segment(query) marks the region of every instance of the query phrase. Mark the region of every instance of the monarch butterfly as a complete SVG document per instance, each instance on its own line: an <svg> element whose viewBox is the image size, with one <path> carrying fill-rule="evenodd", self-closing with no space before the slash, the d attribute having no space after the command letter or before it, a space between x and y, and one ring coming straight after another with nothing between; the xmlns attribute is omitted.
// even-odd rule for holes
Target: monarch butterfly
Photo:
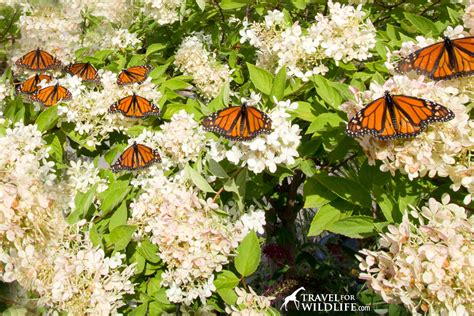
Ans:
<svg viewBox="0 0 474 316"><path fill-rule="evenodd" d="M423 48L416 51L400 61L396 69L399 73L405 73L413 70L425 75L429 78L435 80L441 80L454 78L469 75L474 73L474 37L467 37L452 40L445 36L443 41Z"/></svg>
<svg viewBox="0 0 474 316"><path fill-rule="evenodd" d="M97 82L100 80L96 68L89 62L85 63L76 63L68 65L65 69L65 71L71 74L79 77L84 81L93 82Z"/></svg>
<svg viewBox="0 0 474 316"><path fill-rule="evenodd" d="M48 107L56 105L60 101L66 101L71 99L72 95L70 91L64 87L57 84L55 85L46 87L41 89L37 91L31 96L31 100L38 102L41 102L44 106Z"/></svg>
<svg viewBox="0 0 474 316"><path fill-rule="evenodd" d="M30 70L38 70L40 71L55 68L61 66L61 62L53 56L47 52L38 48L35 50L31 51L20 58L15 62L16 65L22 67L26 68Z"/></svg>
<svg viewBox="0 0 474 316"><path fill-rule="evenodd" d="M423 99L401 95L392 95L386 90L384 96L373 101L355 115L349 122L346 128L346 132L349 136L354 137L370 134L379 139L384 140L399 138L403 138L415 136L422 132L426 127L427 123L436 122L445 122L454 118L454 113L442 105Z"/></svg>
<svg viewBox="0 0 474 316"><path fill-rule="evenodd" d="M140 66L137 66L122 70L118 75L117 84L123 86L123 85L127 85L135 83L140 83L146 80L147 77L149 72L151 71L152 67L148 65L144 65Z"/></svg>
<svg viewBox="0 0 474 316"><path fill-rule="evenodd" d="M156 162L161 162L161 158L158 151L146 146L135 142L123 152L115 163L111 167L113 172L116 172L124 170L137 170L145 168Z"/></svg>
<svg viewBox="0 0 474 316"><path fill-rule="evenodd" d="M205 130L215 132L230 140L246 141L254 138L261 133L265 133L267 134L271 132L271 120L268 115L256 108L243 103L241 106L232 106L214 113L204 119L202 123Z"/></svg>
<svg viewBox="0 0 474 316"><path fill-rule="evenodd" d="M39 88L38 84L42 81L44 80L48 82L52 80L52 76L40 74L36 74L18 85L16 89L17 93L20 93L31 94L37 91Z"/></svg>
<svg viewBox="0 0 474 316"><path fill-rule="evenodd" d="M155 104L148 100L135 94L123 98L112 104L109 110L110 113L114 113L121 112L124 116L134 118L140 118L145 117L151 115L160 115L160 110Z"/></svg>

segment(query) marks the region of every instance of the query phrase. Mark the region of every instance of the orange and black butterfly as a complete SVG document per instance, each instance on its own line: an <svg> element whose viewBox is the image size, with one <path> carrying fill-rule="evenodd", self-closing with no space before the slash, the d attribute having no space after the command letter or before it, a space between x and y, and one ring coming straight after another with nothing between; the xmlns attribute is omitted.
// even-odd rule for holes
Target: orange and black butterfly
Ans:
<svg viewBox="0 0 474 316"><path fill-rule="evenodd" d="M66 101L71 99L72 95L70 91L66 88L58 84L50 86L41 89L37 91L31 96L31 100L42 103L44 106L48 107L56 105L60 101Z"/></svg>
<svg viewBox="0 0 474 316"><path fill-rule="evenodd" d="M384 140L400 138L414 137L423 131L430 122L445 122L454 118L454 113L442 105L426 100L418 98L401 95L391 95L387 90L384 96L373 101L355 115L349 122L346 128L347 135L353 137L357 137L369 134L379 139Z"/></svg>
<svg viewBox="0 0 474 316"><path fill-rule="evenodd" d="M470 75L474 73L474 37L467 37L452 40L445 36L443 41L423 48L416 51L400 61L396 69L399 73L405 73L413 70L424 75L433 80L441 80L448 79Z"/></svg>
<svg viewBox="0 0 474 316"><path fill-rule="evenodd" d="M31 94L35 92L40 88L38 85L41 81L45 80L46 82L50 82L53 78L49 75L37 74L27 79L19 84L16 89L17 93Z"/></svg>
<svg viewBox="0 0 474 316"><path fill-rule="evenodd" d="M146 80L148 74L152 69L152 67L148 65L143 65L141 66L137 66L122 70L118 75L117 84L123 86L123 85L127 85L135 83L141 83Z"/></svg>
<svg viewBox="0 0 474 316"><path fill-rule="evenodd" d="M208 116L203 120L202 124L205 130L215 132L230 140L245 141L250 140L263 133L267 134L271 132L271 120L268 115L256 108L243 103L242 106L231 106L225 109L219 111Z"/></svg>
<svg viewBox="0 0 474 316"><path fill-rule="evenodd" d="M137 170L145 168L156 162L161 162L161 157L157 151L149 147L135 142L123 152L115 163L111 167L113 172L116 172L124 170Z"/></svg>
<svg viewBox="0 0 474 316"><path fill-rule="evenodd" d="M72 75L74 75L80 77L83 81L92 82L97 82L100 80L98 74L98 72L94 66L89 62L85 63L77 63L71 64L65 67L65 71Z"/></svg>
<svg viewBox="0 0 474 316"><path fill-rule="evenodd" d="M121 112L124 116L134 118L141 118L153 115L158 116L160 113L160 109L153 103L145 98L139 96L134 93L134 94L123 98L112 104L109 110L110 113L114 113Z"/></svg>
<svg viewBox="0 0 474 316"><path fill-rule="evenodd" d="M59 67L62 65L61 62L49 53L38 48L35 50L31 51L23 56L14 63L18 66L26 68L30 70L41 71Z"/></svg>

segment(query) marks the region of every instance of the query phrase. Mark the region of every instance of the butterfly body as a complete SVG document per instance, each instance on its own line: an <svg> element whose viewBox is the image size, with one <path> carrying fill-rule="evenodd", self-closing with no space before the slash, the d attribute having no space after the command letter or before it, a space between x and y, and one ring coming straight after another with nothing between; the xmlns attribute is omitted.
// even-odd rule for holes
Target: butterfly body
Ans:
<svg viewBox="0 0 474 316"><path fill-rule="evenodd" d="M122 86L131 84L136 83L141 83L146 80L147 77L149 72L151 71L152 67L148 65L144 65L140 66L137 66L124 69L119 73L117 80L117 84Z"/></svg>
<svg viewBox="0 0 474 316"><path fill-rule="evenodd" d="M17 86L16 91L17 93L32 94L41 88L38 85L41 81L46 80L44 81L48 82L52 80L52 76L40 74L36 74L22 82Z"/></svg>
<svg viewBox="0 0 474 316"><path fill-rule="evenodd" d="M230 140L243 141L250 140L263 133L267 134L271 132L271 120L266 113L265 113L245 103L240 106L232 106L214 113L204 119L202 123L205 130L214 132Z"/></svg>
<svg viewBox="0 0 474 316"><path fill-rule="evenodd" d="M56 105L58 102L70 100L72 96L71 92L66 88L58 84L46 87L41 89L37 91L31 96L31 100L42 103L44 106L48 107Z"/></svg>
<svg viewBox="0 0 474 316"><path fill-rule="evenodd" d="M133 95L123 98L114 103L109 109L109 113L114 113L121 112L124 116L132 118L141 118L152 115L157 116L160 114L160 110L155 104L148 100L144 98L133 93Z"/></svg>
<svg viewBox="0 0 474 316"><path fill-rule="evenodd" d="M80 77L83 81L92 82L97 82L100 80L96 68L89 62L85 63L76 63L68 65L65 69L65 71L72 75L74 75Z"/></svg>
<svg viewBox="0 0 474 316"><path fill-rule="evenodd" d="M353 137L357 137L369 134L381 140L386 140L400 138L414 137L423 131L429 123L436 122L445 122L454 118L454 113L442 105L424 99L400 95L393 95L386 91L384 96L373 101L355 115L349 122L346 128L346 135Z"/></svg>
<svg viewBox="0 0 474 316"><path fill-rule="evenodd" d="M156 162L161 162L161 158L158 151L146 146L135 142L123 152L115 163L111 167L113 172L116 172L124 170L139 170L147 167Z"/></svg>
<svg viewBox="0 0 474 316"><path fill-rule="evenodd" d="M17 60L15 64L20 67L26 68L30 70L37 71L41 71L50 69L60 67L62 63L57 59L53 56L47 52L38 48L37 49L29 52Z"/></svg>
<svg viewBox="0 0 474 316"><path fill-rule="evenodd" d="M423 48L416 51L400 61L396 69L400 73L406 73L413 70L434 80L443 80L470 75L474 73L474 37L469 37L454 39L444 37L442 42L436 43Z"/></svg>

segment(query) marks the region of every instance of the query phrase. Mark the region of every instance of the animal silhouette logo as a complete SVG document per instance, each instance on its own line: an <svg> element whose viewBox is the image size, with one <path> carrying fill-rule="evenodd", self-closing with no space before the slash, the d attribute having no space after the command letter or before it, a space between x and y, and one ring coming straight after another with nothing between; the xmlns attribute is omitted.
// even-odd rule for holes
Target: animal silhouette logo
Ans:
<svg viewBox="0 0 474 316"><path fill-rule="evenodd" d="M289 302L293 302L297 310L299 310L300 303L298 299L297 298L297 294L301 291L305 291L307 290L303 287L300 287L291 294L284 299L284 303L282 305L280 309L281 310L285 309L285 311L288 311L287 306Z"/></svg>

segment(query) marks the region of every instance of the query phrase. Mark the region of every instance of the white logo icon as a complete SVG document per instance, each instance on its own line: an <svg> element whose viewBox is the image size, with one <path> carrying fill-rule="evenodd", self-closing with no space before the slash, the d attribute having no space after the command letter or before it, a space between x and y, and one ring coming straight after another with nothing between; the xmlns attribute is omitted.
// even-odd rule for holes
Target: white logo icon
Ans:
<svg viewBox="0 0 474 316"><path fill-rule="evenodd" d="M287 311L287 305L289 302L293 302L297 310L299 310L300 303L298 299L297 298L297 294L301 291L306 291L304 287L300 287L291 294L284 299L284 302L280 308L281 311L284 307L286 312Z"/></svg>

